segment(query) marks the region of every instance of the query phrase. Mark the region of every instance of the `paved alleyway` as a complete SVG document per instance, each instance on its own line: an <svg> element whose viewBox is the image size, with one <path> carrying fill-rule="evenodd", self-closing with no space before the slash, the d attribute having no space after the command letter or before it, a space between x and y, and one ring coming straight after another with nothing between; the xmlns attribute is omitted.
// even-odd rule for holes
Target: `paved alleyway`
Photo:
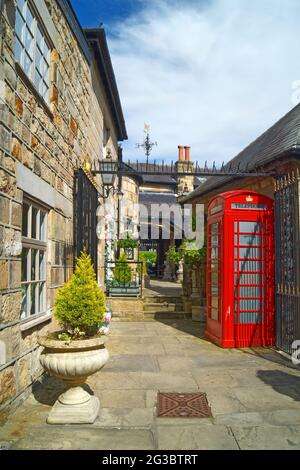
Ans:
<svg viewBox="0 0 300 470"><path fill-rule="evenodd" d="M70 426L53 426L44 423L51 405L61 391L60 383L50 378L35 386L34 393L17 411L0 431L0 444L16 449L243 449L300 449L300 369L292 366L291 362L271 350L222 350L201 338L198 324L182 320L174 322L114 323L107 345L111 355L110 361L101 372L90 379L89 384L101 401L101 414L93 425ZM171 392L198 391L206 392L213 414L213 419L155 418L155 404L158 389Z"/></svg>

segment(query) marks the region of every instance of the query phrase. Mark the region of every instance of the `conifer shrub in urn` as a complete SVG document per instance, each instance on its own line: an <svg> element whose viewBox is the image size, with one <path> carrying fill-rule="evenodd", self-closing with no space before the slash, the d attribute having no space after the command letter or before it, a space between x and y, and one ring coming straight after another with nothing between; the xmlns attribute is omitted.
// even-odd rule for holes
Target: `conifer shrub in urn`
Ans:
<svg viewBox="0 0 300 470"><path fill-rule="evenodd" d="M100 404L98 398L90 394L82 387L89 376L99 371L108 362L109 354L105 346L105 337L99 333L99 329L105 313L105 297L98 287L90 256L84 250L77 260L74 274L68 282L59 290L54 303L54 315L63 329L39 338L39 344L44 347L40 357L41 364L48 373L62 380L67 387L66 391L59 396L48 417L47 422L52 424L93 423L98 415Z"/></svg>

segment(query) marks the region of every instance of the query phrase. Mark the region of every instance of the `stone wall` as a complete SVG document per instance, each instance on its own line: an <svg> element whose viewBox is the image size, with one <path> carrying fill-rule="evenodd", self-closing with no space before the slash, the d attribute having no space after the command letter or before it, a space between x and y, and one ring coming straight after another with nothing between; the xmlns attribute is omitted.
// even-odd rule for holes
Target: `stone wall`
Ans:
<svg viewBox="0 0 300 470"><path fill-rule="evenodd" d="M95 69L94 62L90 65L63 14L55 0L39 0L39 6L48 12L48 25L55 34L55 41L52 45L50 71L50 96L49 105L40 97L33 84L14 60L15 0L5 0L3 13L0 20L2 34L0 38L0 293L0 416L5 417L10 409L16 404L15 397L20 398L30 391L31 384L41 373L38 358L37 334L52 328L51 311L57 289L68 279L73 268L74 255L73 244L73 206L74 170L85 161L94 161L102 157L103 145L103 129L106 124L111 128L110 146L113 155L117 155L117 142L102 83L96 88L97 80L102 80ZM20 322L21 290L22 208L23 198L30 195L48 211L47 238L47 310L45 316L33 324Z"/></svg>

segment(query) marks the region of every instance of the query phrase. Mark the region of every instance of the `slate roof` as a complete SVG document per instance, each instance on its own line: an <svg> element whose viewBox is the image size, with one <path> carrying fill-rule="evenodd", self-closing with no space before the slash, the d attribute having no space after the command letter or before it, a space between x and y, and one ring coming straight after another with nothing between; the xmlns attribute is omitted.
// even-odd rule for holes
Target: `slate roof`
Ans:
<svg viewBox="0 0 300 470"><path fill-rule="evenodd" d="M292 154L300 156L300 104L295 107L236 156L225 165L225 169L238 167L242 171L244 170L248 172L255 171L256 168L261 168L287 155ZM222 186L226 183L238 178L238 176L221 176L219 177L210 177L201 185L195 190L187 196L181 199L182 202L192 198L196 196L204 194L212 190Z"/></svg>
<svg viewBox="0 0 300 470"><path fill-rule="evenodd" d="M177 201L175 194L169 193L164 193L144 192L146 193L140 192L139 197L139 201L147 206L151 204L161 204L165 203L170 205L176 203Z"/></svg>
<svg viewBox="0 0 300 470"><path fill-rule="evenodd" d="M145 175L145 174L140 175L141 178L143 183L150 183L168 185L174 186L177 184L176 181L175 176L176 174L174 170L174 177L172 176L161 173L162 174L157 174L153 175L149 174ZM139 173L139 171L158 171L158 165L157 165L150 163L147 164L142 162L137 162L139 163L130 163L130 167L134 169Z"/></svg>

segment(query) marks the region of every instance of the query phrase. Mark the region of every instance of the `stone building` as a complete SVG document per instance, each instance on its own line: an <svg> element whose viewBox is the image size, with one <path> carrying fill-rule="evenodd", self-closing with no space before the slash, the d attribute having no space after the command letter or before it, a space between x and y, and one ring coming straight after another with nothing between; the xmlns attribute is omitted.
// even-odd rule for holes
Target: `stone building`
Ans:
<svg viewBox="0 0 300 470"><path fill-rule="evenodd" d="M127 138L122 110L103 28L82 31L69 1L63 0L5 0L0 2L0 247L0 414L3 419L15 405L29 393L32 383L41 374L37 335L51 328L53 299L58 288L68 279L74 264L74 246L79 243L74 236L76 210L74 187L76 170L81 166L88 169L89 165L103 158L117 159L118 143ZM101 177L97 176L89 183L101 187ZM103 245L98 245L98 255L103 257Z"/></svg>

